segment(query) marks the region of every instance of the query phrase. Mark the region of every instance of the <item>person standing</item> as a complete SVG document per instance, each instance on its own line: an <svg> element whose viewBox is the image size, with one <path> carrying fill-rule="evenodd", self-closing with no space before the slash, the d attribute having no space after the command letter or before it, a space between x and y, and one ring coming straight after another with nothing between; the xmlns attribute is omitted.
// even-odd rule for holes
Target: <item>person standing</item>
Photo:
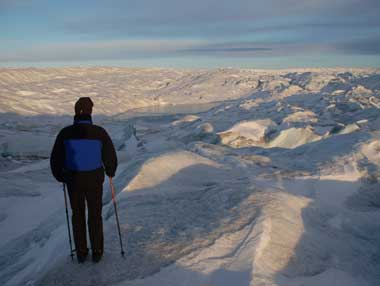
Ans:
<svg viewBox="0 0 380 286"><path fill-rule="evenodd" d="M103 185L105 174L109 177L114 177L117 167L117 158L115 149L111 139L105 130L101 127L93 124L91 115L93 107L93 101L88 97L82 97L75 103L75 114L73 124L62 129L57 136L56 140L51 153L50 164L52 173L56 180L67 185L72 213L72 224L76 253L78 262L82 263L86 260L88 253L86 232L86 204L87 202L88 217L87 221L92 253L92 258L95 263L101 260L104 250L103 226L102 217L102 203Z"/></svg>

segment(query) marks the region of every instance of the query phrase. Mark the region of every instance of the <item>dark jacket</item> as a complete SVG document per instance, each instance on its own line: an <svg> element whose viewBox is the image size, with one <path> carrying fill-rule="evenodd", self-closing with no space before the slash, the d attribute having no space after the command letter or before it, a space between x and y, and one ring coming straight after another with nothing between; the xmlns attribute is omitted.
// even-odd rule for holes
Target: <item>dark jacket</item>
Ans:
<svg viewBox="0 0 380 286"><path fill-rule="evenodd" d="M83 176L87 179L92 178L104 182L104 171L107 176L114 177L117 166L117 158L114 146L108 134L102 127L92 124L92 120L90 115L80 115L74 117L74 124L62 129L57 136L50 158L50 164L53 175L60 182L64 182L68 183L73 177Z"/></svg>

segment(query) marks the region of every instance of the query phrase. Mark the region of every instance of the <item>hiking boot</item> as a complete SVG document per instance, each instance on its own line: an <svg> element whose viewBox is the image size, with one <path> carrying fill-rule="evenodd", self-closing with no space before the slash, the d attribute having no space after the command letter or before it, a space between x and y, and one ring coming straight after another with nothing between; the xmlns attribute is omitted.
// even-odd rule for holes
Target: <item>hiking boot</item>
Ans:
<svg viewBox="0 0 380 286"><path fill-rule="evenodd" d="M88 255L88 251L77 251L77 257L78 263L84 263L86 260Z"/></svg>
<svg viewBox="0 0 380 286"><path fill-rule="evenodd" d="M102 251L92 251L92 258L93 262L97 263L101 260L103 253Z"/></svg>

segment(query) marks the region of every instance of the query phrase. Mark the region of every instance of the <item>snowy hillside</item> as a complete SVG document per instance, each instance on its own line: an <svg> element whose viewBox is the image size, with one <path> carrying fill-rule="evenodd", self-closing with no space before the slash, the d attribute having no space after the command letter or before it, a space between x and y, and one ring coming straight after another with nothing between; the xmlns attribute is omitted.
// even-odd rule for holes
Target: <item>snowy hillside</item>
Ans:
<svg viewBox="0 0 380 286"><path fill-rule="evenodd" d="M178 285L259 286L380 285L380 70L358 69L266 70L242 70L228 69L206 70L132 69L120 68L64 68L60 69L0 69L0 285L113 285L117 286ZM126 250L125 258L121 257L108 180L104 183L103 212L105 239L105 257L99 264L86 263L82 266L70 260L62 188L51 176L48 161L54 138L61 127L72 123L73 105L79 96L91 96L94 102L94 121L108 130L118 150L119 166L115 179L122 234Z"/></svg>

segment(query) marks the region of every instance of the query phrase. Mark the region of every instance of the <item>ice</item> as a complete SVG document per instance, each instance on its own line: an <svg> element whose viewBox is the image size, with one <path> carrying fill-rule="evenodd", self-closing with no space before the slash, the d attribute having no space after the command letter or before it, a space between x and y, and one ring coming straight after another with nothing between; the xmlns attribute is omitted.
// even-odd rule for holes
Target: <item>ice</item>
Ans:
<svg viewBox="0 0 380 286"><path fill-rule="evenodd" d="M50 154L50 149L55 139L48 135L37 135L24 132L19 132L18 134L14 134L7 136L3 137L0 141L0 154L3 156L10 156L20 158L49 158Z"/></svg>
<svg viewBox="0 0 380 286"><path fill-rule="evenodd" d="M189 70L95 67L94 68L0 69L0 284L5 286L24 285L113 285L117 286L186 285L316 286L325 285L376 286L380 284L380 197L379 193L380 159L380 71L375 69L342 69L247 70L243 69ZM125 259L120 256L119 242L108 179L104 183L103 210L105 241L105 256L98 265L87 261L83 266L71 261L69 254L62 185L54 181L49 169L49 155L56 135L61 128L72 123L73 105L79 96L91 96L95 104L93 122L106 128L114 141L119 160L115 182L122 237L126 252Z"/></svg>
<svg viewBox="0 0 380 286"><path fill-rule="evenodd" d="M259 147L261 143L265 143L266 135L276 128L276 124L272 120L268 119L261 119L263 120L247 121L243 121L236 124L233 127L226 131L219 133L223 144L227 144L233 146L252 145L253 147L256 143ZM244 141L246 142L244 145Z"/></svg>

